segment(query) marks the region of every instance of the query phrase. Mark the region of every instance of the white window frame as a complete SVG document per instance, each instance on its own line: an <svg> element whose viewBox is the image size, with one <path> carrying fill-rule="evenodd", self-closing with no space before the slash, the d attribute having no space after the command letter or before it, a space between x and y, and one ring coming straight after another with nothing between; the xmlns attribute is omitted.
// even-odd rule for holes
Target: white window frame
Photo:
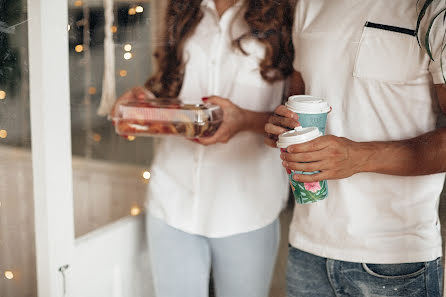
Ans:
<svg viewBox="0 0 446 297"><path fill-rule="evenodd" d="M72 175L71 136L69 79L68 16L68 0L28 0L28 20L30 95L30 105L31 121L35 227L38 297L58 297L65 296L63 274L58 270L67 265L72 265L74 246L73 194ZM69 274L69 267L65 274Z"/></svg>

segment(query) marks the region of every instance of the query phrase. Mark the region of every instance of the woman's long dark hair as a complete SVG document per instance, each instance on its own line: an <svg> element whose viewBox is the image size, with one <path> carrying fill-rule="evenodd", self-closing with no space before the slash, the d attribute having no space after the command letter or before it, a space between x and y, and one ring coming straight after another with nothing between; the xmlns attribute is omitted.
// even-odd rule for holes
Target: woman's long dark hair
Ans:
<svg viewBox="0 0 446 297"><path fill-rule="evenodd" d="M292 10L288 0L238 0L245 2L246 10L244 18L250 29L248 33L234 40L234 45L244 52L241 41L246 38L257 38L266 48L265 56L260 65L260 72L264 80L271 82L282 80L292 73L292 65L294 54L291 38L292 18ZM201 0L170 0L167 7L161 45L157 49L154 55L157 62L157 69L154 75L144 85L158 97L177 97L181 89L184 76L184 68L183 53L185 42L193 33L203 16L201 9Z"/></svg>

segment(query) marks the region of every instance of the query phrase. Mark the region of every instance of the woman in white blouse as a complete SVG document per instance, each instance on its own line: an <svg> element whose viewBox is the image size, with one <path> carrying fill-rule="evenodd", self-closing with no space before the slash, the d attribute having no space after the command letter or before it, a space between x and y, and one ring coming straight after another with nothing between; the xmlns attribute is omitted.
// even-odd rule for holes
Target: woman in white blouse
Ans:
<svg viewBox="0 0 446 297"><path fill-rule="evenodd" d="M277 151L264 145L262 132L271 112L281 103L286 79L292 72L293 51L291 41L292 12L287 0L169 0L165 22L164 39L155 54L158 70L145 86L157 97L179 97L186 103L196 104L205 101L220 105L224 112L224 121L214 137L192 141L173 137L163 139L157 149L151 172L148 197L148 238L154 285L157 297L207 297L211 269L217 297L268 297L280 236L278 217L286 202L288 191L287 178Z"/></svg>

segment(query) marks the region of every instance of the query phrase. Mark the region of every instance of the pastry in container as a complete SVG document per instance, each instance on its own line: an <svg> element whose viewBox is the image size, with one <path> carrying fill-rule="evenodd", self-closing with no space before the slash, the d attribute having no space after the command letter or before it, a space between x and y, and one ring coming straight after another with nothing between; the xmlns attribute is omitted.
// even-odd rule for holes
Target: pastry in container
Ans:
<svg viewBox="0 0 446 297"><path fill-rule="evenodd" d="M215 134L222 122L223 118L223 111L218 105L208 104L185 104L177 99L170 99L158 98L156 99L137 100L123 103L116 107L117 109L116 116L112 119L115 123L116 133L123 136L158 136L173 135L194 138L209 137Z"/></svg>

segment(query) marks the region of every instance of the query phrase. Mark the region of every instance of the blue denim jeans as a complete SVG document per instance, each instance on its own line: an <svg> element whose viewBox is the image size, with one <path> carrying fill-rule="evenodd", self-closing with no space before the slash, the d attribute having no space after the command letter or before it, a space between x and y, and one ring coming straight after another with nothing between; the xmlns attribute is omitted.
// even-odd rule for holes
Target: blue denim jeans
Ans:
<svg viewBox="0 0 446 297"><path fill-rule="evenodd" d="M147 219L149 252L154 286L157 297L208 297L211 266L216 297L268 297L270 285L273 274L280 238L280 223L278 218L269 225L254 231L221 238L210 238L192 234L174 228L148 214Z"/></svg>
<svg viewBox="0 0 446 297"><path fill-rule="evenodd" d="M390 296L413 297L442 297L442 269L441 258L430 262L395 264L370 264L339 261L320 257L304 252L293 247L289 247L289 252L287 278L287 297L379 297Z"/></svg>

